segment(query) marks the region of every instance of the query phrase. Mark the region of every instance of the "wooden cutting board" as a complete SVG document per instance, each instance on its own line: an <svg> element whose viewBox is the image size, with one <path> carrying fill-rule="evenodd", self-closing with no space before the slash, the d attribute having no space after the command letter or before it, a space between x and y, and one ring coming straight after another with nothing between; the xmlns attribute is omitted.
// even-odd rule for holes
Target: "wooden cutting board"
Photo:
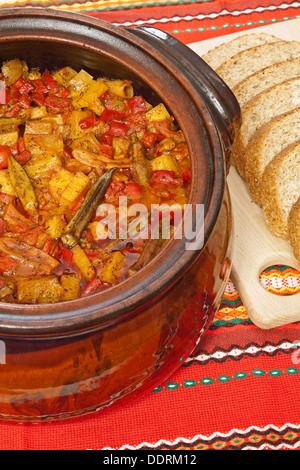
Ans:
<svg viewBox="0 0 300 470"><path fill-rule="evenodd" d="M252 201L246 184L240 177L234 168L231 168L228 178L228 183L232 202L234 225L234 241L233 264L231 277L236 287L248 314L254 324L261 328L268 329L294 322L300 321L300 292L291 296L279 296L268 291L261 285L259 277L263 270L273 265L286 265L300 270L300 266L295 259L290 245L287 241L274 236L270 231L265 220L262 209ZM300 40L300 20L291 20L286 22L282 22L249 30L195 43L189 45L197 54L202 55L217 45L241 35L253 32L265 32L286 40Z"/></svg>

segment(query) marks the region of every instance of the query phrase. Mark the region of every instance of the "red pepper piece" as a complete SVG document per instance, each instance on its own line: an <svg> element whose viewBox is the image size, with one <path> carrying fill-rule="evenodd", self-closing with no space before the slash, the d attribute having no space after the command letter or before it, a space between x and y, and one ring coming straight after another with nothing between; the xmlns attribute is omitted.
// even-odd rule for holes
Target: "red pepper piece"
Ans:
<svg viewBox="0 0 300 470"><path fill-rule="evenodd" d="M27 94L26 93L22 93L19 100L19 104L22 108L27 109L29 108L31 104L31 100Z"/></svg>
<svg viewBox="0 0 300 470"><path fill-rule="evenodd" d="M123 119L126 115L126 113L120 111L108 109L106 107L99 118L100 121L111 121L115 120L117 121Z"/></svg>
<svg viewBox="0 0 300 470"><path fill-rule="evenodd" d="M81 120L79 123L80 128L84 130L89 128L97 126L99 123L99 118L94 114L91 115Z"/></svg>
<svg viewBox="0 0 300 470"><path fill-rule="evenodd" d="M19 153L24 152L22 151L26 150L26 148L25 144L24 139L23 137L19 137L17 143L17 148Z"/></svg>
<svg viewBox="0 0 300 470"><path fill-rule="evenodd" d="M8 158L11 154L11 152L10 147L9 147L6 145L0 145L0 169L6 169L8 166Z"/></svg>
<svg viewBox="0 0 300 470"><path fill-rule="evenodd" d="M13 104L17 104L20 98L21 94L19 90L17 89L13 89L13 93L12 96L11 101Z"/></svg>
<svg viewBox="0 0 300 470"><path fill-rule="evenodd" d="M103 286L103 284L101 280L99 278L95 277L90 281L88 283L83 290L81 294L81 297L89 296L90 295L99 291L100 291Z"/></svg>
<svg viewBox="0 0 300 470"><path fill-rule="evenodd" d="M112 158L114 153L114 147L113 149L112 145L105 144L101 144L100 153L105 155L108 158Z"/></svg>
<svg viewBox="0 0 300 470"><path fill-rule="evenodd" d="M49 238L47 238L43 246L42 250L48 254L49 254L52 247L53 240Z"/></svg>
<svg viewBox="0 0 300 470"><path fill-rule="evenodd" d="M153 171L150 182L152 184L161 184L169 186L177 187L179 184L177 178L176 180L176 175L174 171L164 170L158 170L154 172Z"/></svg>
<svg viewBox="0 0 300 470"><path fill-rule="evenodd" d="M102 135L99 138L100 143L110 145L112 145L112 141L113 139L112 135L110 135L106 133Z"/></svg>
<svg viewBox="0 0 300 470"><path fill-rule="evenodd" d="M58 83L52 76L48 70L46 69L43 73L41 77L42 82L47 86L48 90L49 90L54 87L58 85Z"/></svg>
<svg viewBox="0 0 300 470"><path fill-rule="evenodd" d="M21 165L25 165L31 159L32 155L30 151L26 150L24 150L24 151L15 156L15 158Z"/></svg>
<svg viewBox="0 0 300 470"><path fill-rule="evenodd" d="M34 80L33 83L35 87L35 93L38 93L47 94L49 90L48 89L46 85L45 85L41 79L36 79L38 80Z"/></svg>
<svg viewBox="0 0 300 470"><path fill-rule="evenodd" d="M70 94L70 90L62 85L57 84L57 85L52 87L49 91L49 95L53 95L65 98L66 96L67 98Z"/></svg>
<svg viewBox="0 0 300 470"><path fill-rule="evenodd" d="M44 94L39 92L40 93L35 93L31 94L31 100L39 106L43 106L45 102L45 96Z"/></svg>
<svg viewBox="0 0 300 470"><path fill-rule="evenodd" d="M147 112L147 109L144 98L141 96L134 96L128 100L128 105L133 113L143 113Z"/></svg>
<svg viewBox="0 0 300 470"><path fill-rule="evenodd" d="M111 124L110 128L107 133L114 136L124 137L125 136L129 126L128 125L128 124L118 121L112 121Z"/></svg>
<svg viewBox="0 0 300 470"><path fill-rule="evenodd" d="M32 92L35 88L33 81L29 80L28 80L22 75L16 82L12 84L12 87L17 89L21 92L19 93L28 93Z"/></svg>
<svg viewBox="0 0 300 470"><path fill-rule="evenodd" d="M141 140L147 148L151 148L158 139L159 141L160 134L155 133L147 131L145 131L143 135Z"/></svg>
<svg viewBox="0 0 300 470"><path fill-rule="evenodd" d="M68 160L71 160L75 157L73 157L71 148L66 145L64 145L64 147L63 151L64 155Z"/></svg>
<svg viewBox="0 0 300 470"><path fill-rule="evenodd" d="M7 226L4 220L0 217L0 235L4 234L2 233L5 232L7 230Z"/></svg>
<svg viewBox="0 0 300 470"><path fill-rule="evenodd" d="M54 112L60 112L65 108L67 108L70 104L70 99L66 98L63 98L52 95L45 97L45 104L48 110Z"/></svg>
<svg viewBox="0 0 300 470"><path fill-rule="evenodd" d="M181 178L182 177L184 182L186 185L190 184L191 178L191 170L190 168L186 168L184 172L181 174Z"/></svg>
<svg viewBox="0 0 300 470"><path fill-rule="evenodd" d="M84 200L83 196L82 198L81 196L70 209L71 212L76 212L79 208Z"/></svg>
<svg viewBox="0 0 300 470"><path fill-rule="evenodd" d="M63 261L67 266L71 267L73 260L73 255L72 251L69 250L64 248L61 248L61 261Z"/></svg>

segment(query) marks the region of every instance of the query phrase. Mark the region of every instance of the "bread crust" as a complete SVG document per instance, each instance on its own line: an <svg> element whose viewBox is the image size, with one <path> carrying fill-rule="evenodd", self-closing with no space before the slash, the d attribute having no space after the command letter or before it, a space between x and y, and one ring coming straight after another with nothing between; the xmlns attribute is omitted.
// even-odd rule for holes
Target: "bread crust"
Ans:
<svg viewBox="0 0 300 470"><path fill-rule="evenodd" d="M294 255L298 262L300 263L300 196L299 198L295 204L293 205L288 218L288 230L290 243L292 247Z"/></svg>
<svg viewBox="0 0 300 470"><path fill-rule="evenodd" d="M274 157L272 161L267 166L262 177L262 192L262 205L265 217L270 229L275 235L285 239L289 239L288 232L288 218L285 214L283 208L283 202L280 196L280 191L279 186L281 182L281 167L288 164L289 159L299 156L300 160L300 140L299 142L290 145ZM300 195L300 185L299 187L299 191L291 186L289 191L286 195L291 201L297 192L296 201Z"/></svg>
<svg viewBox="0 0 300 470"><path fill-rule="evenodd" d="M220 67L225 60L227 60L234 55L244 50L255 46L260 45L267 43L277 42L279 39L275 36L264 33L248 33L238 37L230 41L219 45L212 49L202 56L202 59L206 61L213 69Z"/></svg>
<svg viewBox="0 0 300 470"><path fill-rule="evenodd" d="M288 41L278 40L277 42L269 43L253 47L240 52L229 59L215 70L231 89L243 80L259 70L261 70L274 64L300 56L300 42L296 41Z"/></svg>
<svg viewBox="0 0 300 470"><path fill-rule="evenodd" d="M262 126L253 136L246 148L245 155L245 173L249 191L254 201L260 206L262 206L262 197L261 192L262 180L262 176L266 166L272 158L286 147L299 139L300 135L300 107L274 118ZM296 122L297 128L293 127L290 133L285 133L288 124L294 121ZM266 163L264 159L266 155L266 148L269 153L268 157L269 159Z"/></svg>
<svg viewBox="0 0 300 470"><path fill-rule="evenodd" d="M241 109L242 113L243 121L232 147L236 167L241 177L246 181L246 160L249 154L245 153L248 144L260 127L261 127L267 122L283 113L294 109L300 105L300 76L292 79L287 80L264 91L252 99Z"/></svg>

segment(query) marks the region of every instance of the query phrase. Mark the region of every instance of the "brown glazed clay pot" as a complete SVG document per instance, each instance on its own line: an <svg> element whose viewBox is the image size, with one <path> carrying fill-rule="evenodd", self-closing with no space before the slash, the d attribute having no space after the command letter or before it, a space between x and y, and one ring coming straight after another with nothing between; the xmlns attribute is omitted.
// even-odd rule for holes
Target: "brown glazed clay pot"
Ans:
<svg viewBox="0 0 300 470"><path fill-rule="evenodd" d="M0 307L0 336L3 355L0 367L0 417L19 420L40 420L74 416L117 404L154 388L164 381L182 364L206 331L221 300L230 273L232 240L231 209L226 183L226 175L229 165L230 146L240 122L240 109L232 93L213 71L189 49L164 32L151 28L125 30L86 16L67 12L43 9L3 9L0 14L0 61L17 57L27 61L29 65L52 68L69 65L78 70L84 68L92 74L132 79L136 91L154 105L161 101L165 103L185 134L192 160L191 205L204 204L205 211L204 224L197 230L204 230L204 246L196 250L186 250L186 238L171 240L158 256L136 275L107 291L70 302L51 305L14 305L2 303Z"/></svg>

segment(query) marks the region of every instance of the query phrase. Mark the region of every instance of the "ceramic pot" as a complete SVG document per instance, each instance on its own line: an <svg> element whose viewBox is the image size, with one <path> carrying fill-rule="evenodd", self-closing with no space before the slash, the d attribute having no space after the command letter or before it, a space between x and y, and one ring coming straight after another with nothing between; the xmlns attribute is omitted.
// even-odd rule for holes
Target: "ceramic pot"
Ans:
<svg viewBox="0 0 300 470"><path fill-rule="evenodd" d="M196 229L194 236L203 235L203 244L195 249L186 249L191 240L186 235L181 239L172 239L154 260L133 277L104 292L71 302L48 305L22 305L1 303L0 308L1 363L0 368L0 417L19 420L40 420L75 416L118 404L155 388L168 378L185 360L206 331L218 307L226 286L231 266L232 232L231 206L226 183L226 175L229 167L230 147L240 123L240 110L234 95L207 64L187 47L162 31L153 28L123 29L87 16L58 10L13 8L0 11L0 61L17 57L26 61L30 66L51 69L68 65L79 71L82 67L92 74L132 80L136 91L154 105L163 101L184 133L189 147L192 165L191 193L189 203L192 208L204 205L204 223Z"/></svg>

